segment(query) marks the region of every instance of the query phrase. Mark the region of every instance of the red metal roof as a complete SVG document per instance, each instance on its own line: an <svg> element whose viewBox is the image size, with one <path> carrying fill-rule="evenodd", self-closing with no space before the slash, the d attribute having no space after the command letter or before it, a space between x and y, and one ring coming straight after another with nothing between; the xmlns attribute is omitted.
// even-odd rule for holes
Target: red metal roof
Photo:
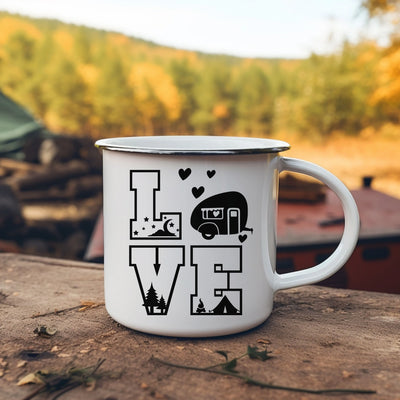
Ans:
<svg viewBox="0 0 400 400"><path fill-rule="evenodd" d="M326 198L324 202L315 203L285 202L279 202L278 209L278 221L277 232L279 245L296 245L336 241L341 237L343 230L343 213L339 198L329 189L326 192ZM370 188L362 188L351 192L357 204L361 221L360 238L366 238L392 236L400 236L400 200Z"/></svg>

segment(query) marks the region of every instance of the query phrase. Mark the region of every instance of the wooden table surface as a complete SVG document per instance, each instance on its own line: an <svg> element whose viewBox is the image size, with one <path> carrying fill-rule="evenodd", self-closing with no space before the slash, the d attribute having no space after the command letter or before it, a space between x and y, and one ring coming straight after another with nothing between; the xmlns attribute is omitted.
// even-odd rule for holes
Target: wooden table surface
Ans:
<svg viewBox="0 0 400 400"><path fill-rule="evenodd" d="M96 365L99 359L106 359L95 374L99 375L94 386L80 386L62 394L61 399L115 400L134 399L307 399L328 398L381 400L388 399L400 399L400 295L395 295L309 286L280 292L276 296L273 313L264 324L246 333L219 338L197 339L183 339L159 337L130 330L113 321L104 308L102 265L11 254L0 254L0 399L28 399L30 394L42 387L38 383L18 386L17 382L29 373L41 370L64 372L70 371L71 367L82 368ZM244 357L237 360L237 377L199 370L177 368L159 361L201 368L225 362L222 351L227 353L229 359L236 358L247 351L248 346L257 347L260 352L267 349L273 357L265 361ZM372 390L377 394L347 393L329 393L317 394L265 388L248 383L238 377L245 376L273 385L315 390L329 389ZM44 326L56 329L56 333L50 337L34 334L35 328ZM57 394L40 394L35 399L52 399Z"/></svg>

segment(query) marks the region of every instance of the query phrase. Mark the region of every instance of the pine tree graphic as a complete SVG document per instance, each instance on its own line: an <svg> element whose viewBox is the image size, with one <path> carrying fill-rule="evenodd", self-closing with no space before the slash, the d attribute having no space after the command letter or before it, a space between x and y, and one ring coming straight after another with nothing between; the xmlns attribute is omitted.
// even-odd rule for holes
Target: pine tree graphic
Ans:
<svg viewBox="0 0 400 400"><path fill-rule="evenodd" d="M161 310L161 314L165 314L167 306L166 307L166 303L163 296L161 296L157 309L160 309Z"/></svg>
<svg viewBox="0 0 400 400"><path fill-rule="evenodd" d="M148 314L151 315L155 314L154 312L154 308L159 306L159 302L157 293L153 286L153 284L152 284L147 292L145 300L143 306L145 306Z"/></svg>

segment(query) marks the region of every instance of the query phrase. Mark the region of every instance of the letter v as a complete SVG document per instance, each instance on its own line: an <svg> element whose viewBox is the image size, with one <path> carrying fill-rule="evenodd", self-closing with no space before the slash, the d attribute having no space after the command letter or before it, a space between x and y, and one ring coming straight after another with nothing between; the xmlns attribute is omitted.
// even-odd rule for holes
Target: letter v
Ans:
<svg viewBox="0 0 400 400"><path fill-rule="evenodd" d="M153 246L140 245L136 246L130 246L130 261L129 265L134 268L143 301L143 305L148 315L165 315L168 313L180 268L184 265L184 246ZM160 301L161 297L165 300Z"/></svg>

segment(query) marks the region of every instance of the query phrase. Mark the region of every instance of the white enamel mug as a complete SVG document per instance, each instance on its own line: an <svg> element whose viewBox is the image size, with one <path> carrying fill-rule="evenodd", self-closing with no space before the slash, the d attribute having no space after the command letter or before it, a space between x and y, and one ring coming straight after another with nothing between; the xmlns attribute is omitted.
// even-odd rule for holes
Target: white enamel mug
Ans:
<svg viewBox="0 0 400 400"><path fill-rule="evenodd" d="M95 144L103 150L104 204L104 258L105 304L110 316L125 326L141 331L154 334L185 337L202 337L232 334L250 329L264 322L272 311L274 293L279 290L318 282L329 277L342 267L350 256L357 242L359 230L359 216L353 197L341 181L325 169L306 161L280 156L279 152L289 149L289 145L282 141L254 138L202 136L155 136L151 137L128 137L98 140ZM299 172L319 179L335 192L340 199L344 210L345 226L341 242L329 258L316 266L303 270L282 274L276 273L276 221L279 173L283 171Z"/></svg>

